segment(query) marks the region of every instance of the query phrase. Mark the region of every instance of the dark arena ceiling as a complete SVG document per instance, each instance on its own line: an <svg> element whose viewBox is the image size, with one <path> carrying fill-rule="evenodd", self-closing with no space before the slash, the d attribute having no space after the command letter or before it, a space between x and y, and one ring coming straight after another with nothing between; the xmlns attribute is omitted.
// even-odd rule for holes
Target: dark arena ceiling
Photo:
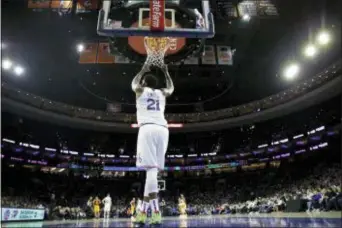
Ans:
<svg viewBox="0 0 342 228"><path fill-rule="evenodd" d="M243 15L228 12L228 7L232 8L242 1L234 1L210 0L215 19L216 33L214 38L203 41L207 45L220 45L229 46L233 52L233 65L208 65L200 64L194 65L178 64L179 58L169 68L175 83L175 94L170 98L167 112L194 112L194 104L202 104L205 110L212 110L234 106L260 99L286 89L320 72L339 58L341 51L340 45L341 35L340 31L341 20L339 0L296 1L292 0L262 1L273 7L272 13L257 12L248 20L244 20ZM80 55L77 51L77 45L104 42L108 42L108 38L98 36L96 30L98 12L96 8L85 13L76 13L76 6L79 1L74 0L70 10L38 9L29 4L27 0L4 0L2 4L2 56L22 65L24 72L19 76L3 70L2 80L14 87L56 101L87 108L106 110L108 103L124 103L123 112L135 113L134 102L135 97L130 88L130 83L133 77L141 68L141 63L123 64L113 63L109 64L91 63L93 64L80 63ZM306 58L302 52L305 45L315 41L317 36L322 30L330 32L332 43L320 49L318 54L313 58ZM300 63L300 73L293 81L284 79L283 72L288 63L296 61ZM189 44L201 45L202 41L194 39ZM198 55L207 54L196 49ZM131 53L131 57L135 59L138 54ZM121 43L113 43L118 46L121 51Z"/></svg>

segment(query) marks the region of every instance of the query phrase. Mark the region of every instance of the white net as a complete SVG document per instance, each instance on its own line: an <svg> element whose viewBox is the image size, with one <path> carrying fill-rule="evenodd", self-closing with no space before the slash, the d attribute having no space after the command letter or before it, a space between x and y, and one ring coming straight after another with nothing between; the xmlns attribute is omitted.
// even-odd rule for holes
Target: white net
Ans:
<svg viewBox="0 0 342 228"><path fill-rule="evenodd" d="M144 43L147 54L147 58L146 59L145 64L151 66L161 67L165 64L164 61L165 54L168 49L169 49L170 45L170 39L167 37L145 37L144 39Z"/></svg>

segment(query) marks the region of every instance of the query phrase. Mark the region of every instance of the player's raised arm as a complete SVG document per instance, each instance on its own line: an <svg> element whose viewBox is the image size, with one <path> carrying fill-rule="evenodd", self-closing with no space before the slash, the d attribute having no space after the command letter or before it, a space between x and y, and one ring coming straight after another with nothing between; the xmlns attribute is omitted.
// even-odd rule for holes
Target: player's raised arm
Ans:
<svg viewBox="0 0 342 228"><path fill-rule="evenodd" d="M132 89L135 93L141 93L143 89L142 84L142 80L141 80L144 74L150 70L148 65L144 65L141 70L134 78L132 81L131 85Z"/></svg>
<svg viewBox="0 0 342 228"><path fill-rule="evenodd" d="M169 96L173 93L174 89L174 87L172 79L168 71L168 69L167 65L165 65L161 68L164 73L166 81L166 88L162 89L163 94L167 97L168 96Z"/></svg>

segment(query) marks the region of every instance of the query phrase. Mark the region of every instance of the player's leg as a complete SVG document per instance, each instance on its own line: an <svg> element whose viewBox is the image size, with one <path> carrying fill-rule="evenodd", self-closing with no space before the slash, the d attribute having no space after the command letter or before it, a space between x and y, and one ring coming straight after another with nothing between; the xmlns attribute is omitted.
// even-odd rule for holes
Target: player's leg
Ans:
<svg viewBox="0 0 342 228"><path fill-rule="evenodd" d="M144 190L144 195L140 208L137 208L137 211L135 221L136 223L140 223L144 224L146 222L147 216L147 212L149 208L150 205L149 200L149 191L147 183L147 181L146 179ZM147 170L146 172L146 177L147 175Z"/></svg>
<svg viewBox="0 0 342 228"><path fill-rule="evenodd" d="M109 212L108 207L107 209L105 205L104 213L104 217L105 219L109 218Z"/></svg>
<svg viewBox="0 0 342 228"><path fill-rule="evenodd" d="M149 199L150 201L149 197L149 193L147 177L148 176L147 172L148 174L148 168L146 171L146 177L144 189L144 195L141 208L141 212L142 212L146 214L150 206Z"/></svg>
<svg viewBox="0 0 342 228"><path fill-rule="evenodd" d="M141 211L142 205L142 201L139 197L137 201L136 214L140 209Z"/></svg>
<svg viewBox="0 0 342 228"><path fill-rule="evenodd" d="M158 198L158 178L157 180L158 172L158 168L150 168L152 169L148 169L146 173L146 185L147 191L149 195L149 202L151 207L152 213L152 220L151 222L152 224L156 215L156 214L160 214Z"/></svg>
<svg viewBox="0 0 342 228"><path fill-rule="evenodd" d="M154 146L152 133L154 129L153 130L154 125L145 125L139 129L137 147L137 167L142 167L146 169L146 178L144 192L144 196L141 208L137 213L136 220L134 220L138 223L145 223L147 216L147 210L149 209L150 203L149 193L151 192L150 187L150 181L151 171L149 171L151 168L156 166L156 150Z"/></svg>
<svg viewBox="0 0 342 228"><path fill-rule="evenodd" d="M154 140L156 148L156 153L158 168L163 171L165 164L165 156L168 144L169 134L169 132L167 128L162 127L158 127L158 130L156 134L154 134ZM150 202L152 210L152 217L151 224L160 224L161 222L161 213L159 207L158 192L159 194L158 185L158 169L156 169L154 174L153 172L153 180L154 185L151 193L149 194L150 198Z"/></svg>

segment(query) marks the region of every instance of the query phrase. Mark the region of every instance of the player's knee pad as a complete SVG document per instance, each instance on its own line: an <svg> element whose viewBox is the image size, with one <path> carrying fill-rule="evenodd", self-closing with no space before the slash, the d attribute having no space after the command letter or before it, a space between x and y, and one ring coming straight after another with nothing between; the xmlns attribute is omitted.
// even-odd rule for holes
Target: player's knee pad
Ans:
<svg viewBox="0 0 342 228"><path fill-rule="evenodd" d="M145 193L150 194L150 193L154 193L158 192L158 179L157 181L158 169L156 168L151 168L146 171L146 178L145 189Z"/></svg>

